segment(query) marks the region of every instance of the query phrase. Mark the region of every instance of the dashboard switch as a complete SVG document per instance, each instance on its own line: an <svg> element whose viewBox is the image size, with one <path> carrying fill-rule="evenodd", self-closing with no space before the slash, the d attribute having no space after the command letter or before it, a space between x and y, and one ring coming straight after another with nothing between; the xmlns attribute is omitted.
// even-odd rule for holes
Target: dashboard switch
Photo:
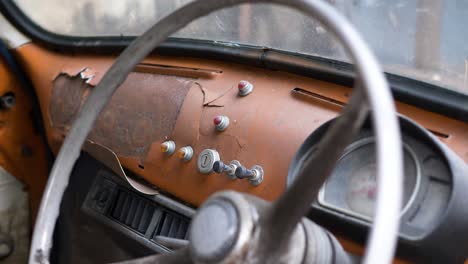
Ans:
<svg viewBox="0 0 468 264"><path fill-rule="evenodd" d="M219 115L214 118L213 122L215 126L216 130L220 131L224 131L229 125L230 121L228 117L227 116Z"/></svg>
<svg viewBox="0 0 468 264"><path fill-rule="evenodd" d="M214 164L220 160L220 158L219 154L216 150L210 149L205 149L199 154L197 164L199 172L203 174L208 174L212 172Z"/></svg>
<svg viewBox="0 0 468 264"><path fill-rule="evenodd" d="M176 146L174 141L169 140L162 143L160 148L162 153L164 153L168 155L172 155L175 151Z"/></svg>
<svg viewBox="0 0 468 264"><path fill-rule="evenodd" d="M239 96L245 96L249 94L253 91L253 86L250 82L243 80L242 80L238 83L238 87L239 93L238 91Z"/></svg>
<svg viewBox="0 0 468 264"><path fill-rule="evenodd" d="M255 186L259 185L263 180L263 176L264 172L262 167L258 165L256 165L251 168L252 169L248 169L243 166L239 166L235 171L235 176L240 179L248 179L251 184Z"/></svg>
<svg viewBox="0 0 468 264"><path fill-rule="evenodd" d="M228 177L232 179L236 179L237 178L235 174L236 169L241 166L240 162L236 160L232 160L229 165L228 163L227 165L220 161L215 162L213 166L213 171L219 174L224 173L226 173Z"/></svg>
<svg viewBox="0 0 468 264"><path fill-rule="evenodd" d="M185 147L180 148L178 152L178 157L184 161L190 161L192 159L193 155L193 148L189 146L185 146Z"/></svg>

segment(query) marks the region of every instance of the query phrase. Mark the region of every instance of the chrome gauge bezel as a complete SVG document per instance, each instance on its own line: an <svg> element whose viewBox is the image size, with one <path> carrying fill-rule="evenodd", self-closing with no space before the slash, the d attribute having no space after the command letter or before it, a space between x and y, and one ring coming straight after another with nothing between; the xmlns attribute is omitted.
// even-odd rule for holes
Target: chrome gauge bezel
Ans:
<svg viewBox="0 0 468 264"><path fill-rule="evenodd" d="M403 140L403 146L404 150L408 153L415 167L415 171L416 175L415 185L413 189L410 197L407 202L402 209L400 213L400 218L410 209L416 198L420 189L422 176L421 173L421 165L414 150ZM349 209L337 206L325 201L325 192L328 180L321 188L319 192L317 200L320 205L326 208L360 219L367 222L372 222L372 218L366 215L361 214L353 211ZM348 146L337 163L338 165L342 160L342 159L352 152L359 148L368 144L375 144L375 140L372 136L368 136L363 138L359 139ZM332 174L329 179L334 176Z"/></svg>

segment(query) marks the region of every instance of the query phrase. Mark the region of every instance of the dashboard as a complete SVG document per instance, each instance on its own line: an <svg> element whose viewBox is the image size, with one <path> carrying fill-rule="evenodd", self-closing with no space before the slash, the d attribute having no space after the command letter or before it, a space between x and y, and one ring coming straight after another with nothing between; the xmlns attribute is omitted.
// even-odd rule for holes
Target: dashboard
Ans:
<svg viewBox="0 0 468 264"><path fill-rule="evenodd" d="M348 100L351 90L343 86L287 73L217 61L180 57L167 57L154 55L146 59L136 67L116 93L98 120L88 139L96 148L84 149L128 182L139 193L150 194L165 193L191 208L196 208L213 193L229 189L251 194L270 201L279 197L293 180L288 175L303 150L309 148L320 139L329 123L337 116ZM468 158L468 124L405 104L396 101L403 133L405 174L404 204L401 214L400 240L402 245L422 255L422 248L431 248L448 256L468 243L465 237L453 236L453 232L467 235L462 218L468 215L467 206L462 203L462 187L467 186L466 165ZM113 62L114 56L77 56L49 51L30 43L18 49L29 76L36 88L50 146L57 152L73 120L87 96ZM339 232L345 237L364 237L371 224L377 187L375 176L375 157L371 125L369 121L342 156L332 175L322 188L316 202L311 205L311 214L314 220L334 231L344 226L353 228ZM439 242L449 240L443 247ZM40 67L45 61L49 67Z"/></svg>

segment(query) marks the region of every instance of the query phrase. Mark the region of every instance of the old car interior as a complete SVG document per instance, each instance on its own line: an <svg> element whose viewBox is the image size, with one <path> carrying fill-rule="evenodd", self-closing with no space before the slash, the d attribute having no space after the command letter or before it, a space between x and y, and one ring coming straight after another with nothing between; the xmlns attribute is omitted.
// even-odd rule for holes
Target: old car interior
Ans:
<svg viewBox="0 0 468 264"><path fill-rule="evenodd" d="M345 1L300 0L233 0L121 1L0 0L0 135L0 263L421 263L468 263L468 76L468 33L466 26L467 1L418 0L410 1L367 0Z"/></svg>

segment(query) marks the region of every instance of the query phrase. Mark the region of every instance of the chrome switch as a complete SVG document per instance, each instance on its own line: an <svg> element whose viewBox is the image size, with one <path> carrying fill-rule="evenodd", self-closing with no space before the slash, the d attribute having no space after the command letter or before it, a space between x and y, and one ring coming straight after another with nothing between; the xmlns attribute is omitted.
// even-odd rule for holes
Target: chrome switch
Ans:
<svg viewBox="0 0 468 264"><path fill-rule="evenodd" d="M248 179L251 184L255 186L259 185L263 180L263 176L264 174L263 169L260 165L256 165L249 169L248 169L243 166L238 167L235 171L235 176L240 179Z"/></svg>
<svg viewBox="0 0 468 264"><path fill-rule="evenodd" d="M223 172L227 174L229 178L234 179L236 179L237 178L235 174L236 169L241 166L240 162L236 160L233 160L227 165L220 161L215 162L213 166L213 171L219 174L223 173Z"/></svg>
<svg viewBox="0 0 468 264"><path fill-rule="evenodd" d="M220 160L220 158L219 154L216 150L210 149L205 149L199 154L197 164L199 172L203 174L208 174L212 172L213 170L213 166L216 162Z"/></svg>

